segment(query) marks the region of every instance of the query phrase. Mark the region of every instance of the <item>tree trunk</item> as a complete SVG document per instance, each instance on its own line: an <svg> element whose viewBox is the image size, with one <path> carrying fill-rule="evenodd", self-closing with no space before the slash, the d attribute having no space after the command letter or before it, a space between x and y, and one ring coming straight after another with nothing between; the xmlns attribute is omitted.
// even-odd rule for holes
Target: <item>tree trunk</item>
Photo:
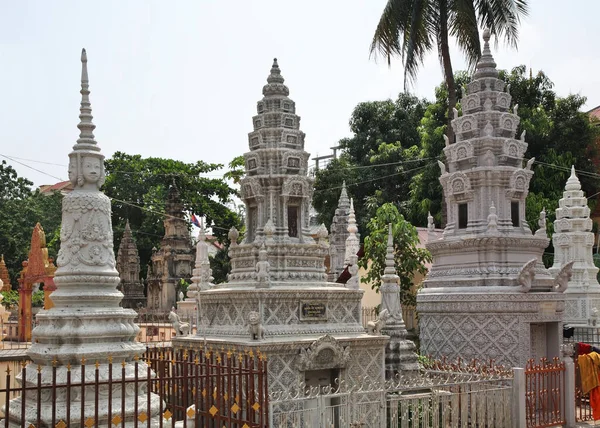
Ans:
<svg viewBox="0 0 600 428"><path fill-rule="evenodd" d="M454 133L451 126L451 122L453 118L453 110L457 103L455 83L449 50L448 31L448 21L447 0L440 0L440 25L439 44L445 80L448 91L448 113L446 134L450 143L454 143ZM441 222L441 227L444 228L447 220L447 208L444 195L442 193Z"/></svg>

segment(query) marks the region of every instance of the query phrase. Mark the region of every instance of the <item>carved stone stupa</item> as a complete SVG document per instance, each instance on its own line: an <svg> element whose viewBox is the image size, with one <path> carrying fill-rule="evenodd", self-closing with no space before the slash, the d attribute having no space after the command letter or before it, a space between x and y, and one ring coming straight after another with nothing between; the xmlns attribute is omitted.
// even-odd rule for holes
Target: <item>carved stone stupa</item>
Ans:
<svg viewBox="0 0 600 428"><path fill-rule="evenodd" d="M554 234L552 238L554 247L554 264L549 270L553 273L558 273L568 262L574 262L572 276L565 294L565 322L572 324L587 324L593 312L593 308L600 309L600 285L597 279L598 268L594 265L593 254L594 235L592 231L592 222L586 198L573 168L566 184L563 198L559 200L559 207L556 211L556 219L554 223Z"/></svg>
<svg viewBox="0 0 600 428"><path fill-rule="evenodd" d="M135 311L118 306L123 295L117 290L119 279L114 256L110 200L99 190L104 180L103 156L95 140L89 95L86 51L82 50L82 61L80 135L69 157L69 179L76 188L64 197L62 205L61 243L57 261L58 267L55 274L56 291L51 295L55 307L37 314L37 325L34 329L32 344L27 353L34 365L26 371L27 379L16 378L30 387L35 387L40 382L45 385L53 384L53 366L57 366L55 382L65 384L68 376L73 385L81 383L81 365L84 358L91 368L96 363L99 383L104 383L109 378L108 363L111 359L122 364L122 369L112 371L112 381L118 381L124 372L126 377L132 379L134 375L134 357L144 354L145 346L135 340L139 327L134 323ZM12 400L7 411L9 426L50 426L55 421L68 421L66 399L70 400L70 423L77 426L87 424L88 418L97 426L107 426L113 423L108 420L108 392L106 386L94 387L86 387L86 396L93 396L95 392L100 397L97 409L92 405L81 410L80 387L73 388L70 397L63 388L53 400L43 394L39 403L35 394L29 395L23 413L21 396ZM120 409L120 417L128 426L133 424L134 403L150 399L151 414L146 415L154 424L158 421L153 417L159 413L159 397L140 388L137 397L133 388L124 388L124 398L120 387L112 392L112 410ZM147 371L145 362L139 361L139 376L144 377ZM39 407L41 420L37 421Z"/></svg>
<svg viewBox="0 0 600 428"><path fill-rule="evenodd" d="M275 59L263 91L264 98L257 103L258 113L253 119L254 129L249 135L249 152L245 153L246 175L241 184L241 196L247 208L246 233L243 242L237 243L237 230L230 230L231 247L229 251L232 269L228 282L201 288L197 293L199 320L197 336L173 339L174 346L215 346L227 348L252 348L267 353L269 360L269 391L291 392L299 387L299 381L310 385L333 384L335 377L354 384L366 377L374 382L383 380L384 347L389 338L381 335L366 335L361 323L361 306L362 290L351 290L339 284L326 282L324 261L329 249L326 229L322 226L314 239L309 235L309 209L313 191L312 180L307 173L308 154L304 149L304 134L299 128L300 117L296 113L295 103L288 97L289 92Z"/></svg>
<svg viewBox="0 0 600 428"><path fill-rule="evenodd" d="M561 324L564 307L564 296L559 292L564 275L555 280L544 266L541 257L550 240L543 234L533 235L525 219L525 202L531 177L532 158L523 168L523 157L527 147L523 133L520 139L515 138L519 120L516 104L511 110L511 98L498 74L489 46L490 33L486 30L484 34L485 45L472 80L461 103L462 117L455 111L452 127L457 139L451 145L447 140L444 152L448 164L440 163L442 172L440 180L444 190L448 219L443 235L440 239L430 239L426 247L433 255L433 264L417 298L420 321L421 353L435 357L493 359L499 363L515 366L524 364L529 357L558 356L561 339Z"/></svg>
<svg viewBox="0 0 600 428"><path fill-rule="evenodd" d="M349 235L348 228L348 223L350 211L350 200L347 193L346 184L344 181L341 191L338 204L330 228L329 240L330 246L330 265L328 275L328 280L334 282L338 279L339 275L343 272L345 266L346 250L346 240Z"/></svg>
<svg viewBox="0 0 600 428"><path fill-rule="evenodd" d="M176 305L179 279L190 279L193 267L194 255L187 223L184 217L183 205L181 201L179 192L174 182L169 190L166 206L166 216L164 222L165 234L161 242L159 250L152 254L152 276L148 276L147 309L156 310L167 312Z"/></svg>
<svg viewBox="0 0 600 428"><path fill-rule="evenodd" d="M139 309L140 306L145 305L146 301L143 286L140 279L140 260L136 244L133 238L128 220L126 225L120 244L116 261L116 267L121 280L119 288L124 295L122 302L122 306L126 308Z"/></svg>

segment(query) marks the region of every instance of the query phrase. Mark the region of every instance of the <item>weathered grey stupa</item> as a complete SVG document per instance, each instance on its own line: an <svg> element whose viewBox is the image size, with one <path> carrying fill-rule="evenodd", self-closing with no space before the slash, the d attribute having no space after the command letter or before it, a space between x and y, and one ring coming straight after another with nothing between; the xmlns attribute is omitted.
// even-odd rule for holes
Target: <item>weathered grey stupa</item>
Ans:
<svg viewBox="0 0 600 428"><path fill-rule="evenodd" d="M563 198L559 200L559 207L556 211L556 219L554 223L554 234L552 238L554 247L554 265L548 270L552 273L557 273L568 263L573 262L573 273L565 294L565 322L572 324L588 324L588 319L597 317L592 309L600 310L600 285L597 279L598 268L594 265L593 254L594 235L592 231L592 222L587 201L573 167L571 174L566 184Z"/></svg>
<svg viewBox="0 0 600 428"><path fill-rule="evenodd" d="M241 183L241 196L247 208L246 235L241 243L237 243L237 230L230 231L231 244L230 253L232 269L228 283L220 284L198 291L199 326L197 335L173 340L174 346L204 346L204 342L217 347L253 347L268 355L269 391L290 391L302 382L312 385L331 384L336 377L353 384L366 377L375 383L384 379L384 348L389 338L380 334L366 335L361 323L361 306L362 290L352 290L338 284L326 282L324 260L329 250L326 240L327 232L323 226L314 240L309 233L309 208L313 190L312 180L307 173L308 154L304 149L304 134L299 128L300 117L295 113L295 104L288 96L289 92L275 59L263 91L264 98L258 102L258 114L253 118L254 130L249 135L250 151L245 154L246 176Z"/></svg>
<svg viewBox="0 0 600 428"><path fill-rule="evenodd" d="M152 254L152 276L148 276L147 306L149 310L155 310L166 312L176 305L179 280L184 279L189 280L192 274L194 255L187 223L184 217L184 211L179 192L174 182L169 189L166 205L166 216L164 222L165 233L158 250Z"/></svg>
<svg viewBox="0 0 600 428"><path fill-rule="evenodd" d="M529 357L558 356L562 334L561 325L564 308L564 290L568 267L555 279L543 265L542 254L550 241L545 234L533 235L525 219L525 202L531 177L532 158L523 168L523 156L527 147L523 133L519 139L515 138L519 118L516 104L510 112L511 97L499 75L489 48L490 32L486 30L484 34L485 45L472 80L461 103L463 113L460 118L455 110L452 125L457 140L444 149L447 165L440 163L442 173L440 178L447 206L448 223L441 238L431 240L426 244L433 257L433 264L417 298L420 321L421 352L435 357L493 359L500 364L523 365Z"/></svg>
<svg viewBox="0 0 600 428"><path fill-rule="evenodd" d="M120 277L120 281L119 289L124 295L122 302L122 306L126 308L138 309L146 304L146 298L144 294L144 288L140 278L140 260L137 247L133 238L128 220L120 243L116 261L116 267Z"/></svg>
<svg viewBox="0 0 600 428"><path fill-rule="evenodd" d="M146 347L135 340L139 327L133 322L137 312L119 306L123 294L116 289L120 281L115 265L110 199L98 190L104 182L103 156L95 140L89 96L86 51L82 50L81 102L79 127L80 135L69 157L69 178L75 190L64 196L62 204L61 242L54 279L57 289L51 294L54 307L37 315L37 325L34 329L32 344L27 353L33 363L27 371L27 379L19 379L29 387L38 386L38 372L43 385L53 385L53 365L57 366L55 383L64 385L68 377L74 386L81 383L81 364L84 359L88 362L87 377L95 378L94 363L98 366L97 378L100 385L109 378L108 364L111 358L124 368L112 369L112 380L118 382L124 371L126 379L134 379L134 358L142 356ZM7 414L9 425L16 427L65 425L68 420L66 400L70 401L70 423L74 426L112 426L113 422L108 420L109 399L108 386L94 387L92 381L85 394L88 399L82 413L81 386L73 387L68 395L66 387L57 389L55 399L49 392L41 394L39 400L36 393L28 393L23 418L21 397L11 400ZM133 426L136 409L135 403L146 403L151 400L151 414L146 416L154 423L158 419L153 419L159 412L159 397L146 391L145 387L139 388L137 397L134 388L113 388L111 403L113 416L118 414L126 426ZM139 378L146 377L147 365L139 360ZM96 393L99 401L96 409L93 398ZM37 419L39 407L41 420Z"/></svg>

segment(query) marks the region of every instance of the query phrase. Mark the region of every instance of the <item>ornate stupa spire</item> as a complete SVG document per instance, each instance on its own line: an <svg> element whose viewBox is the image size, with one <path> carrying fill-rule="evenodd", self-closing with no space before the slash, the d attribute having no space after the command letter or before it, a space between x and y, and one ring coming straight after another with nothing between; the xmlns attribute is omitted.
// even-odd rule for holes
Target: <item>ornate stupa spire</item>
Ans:
<svg viewBox="0 0 600 428"><path fill-rule="evenodd" d="M399 277L396 273L395 262L395 255L392 228L391 222L388 226L388 232L384 274L381 278L382 283L380 287L381 299L381 308L380 315L385 309L386 313L385 325L381 332L389 336L391 341L387 344L385 353L386 371L386 378L392 378L400 371L405 374L414 372L418 369L417 356L415 352L415 344L411 341L406 339L407 335L405 324L403 320L400 293Z"/></svg>
<svg viewBox="0 0 600 428"><path fill-rule="evenodd" d="M345 242L345 263L346 265L350 264L350 258L358 253L360 246L360 241L358 235L358 229L355 216L353 201L353 199L350 199L350 204L348 218L348 225L347 229L348 235Z"/></svg>
<svg viewBox="0 0 600 428"><path fill-rule="evenodd" d="M490 49L489 42L491 34L489 29L485 28L483 32L484 48L483 46L482 54L476 66L476 70L473 79L478 79L486 77L498 78L498 72L496 68L496 63L493 57Z"/></svg>
<svg viewBox="0 0 600 428"><path fill-rule="evenodd" d="M554 264L550 269L550 273L557 274L567 264L574 261L571 278L565 293L565 321L574 324L585 324L591 315L594 308L599 309L600 293L600 285L597 279L598 268L594 265L593 256L594 235L592 231L592 223L588 201L581 189L581 185L573 166L570 175L566 183L563 197L559 201L559 206L556 210L556 219L554 223L554 234L552 238L554 249Z"/></svg>
<svg viewBox="0 0 600 428"><path fill-rule="evenodd" d="M82 90L80 137L69 156L69 177L75 189L64 197L62 204L61 241L54 281L58 289L52 293L53 308L39 313L36 318L37 325L33 331L32 344L27 353L39 371L28 369L26 379L20 379L28 386L42 384L49 388L53 379L65 379L69 371L73 385L81 382L81 366L84 361L97 365L97 378L102 385L109 377L108 362L113 360L124 368L112 371L112 381L120 379L122 373L131 380L134 375L134 363L139 367L138 376L145 377L148 369L143 361L133 363L134 357L144 354L145 346L135 340L140 328L133 322L137 312L118 306L123 296L117 289L120 280L115 264L111 218L111 204L109 198L99 191L104 175L103 156L93 138L86 58L85 49L82 53ZM95 393L102 400L96 407L88 401L82 412L82 402L75 399L81 390L71 391L70 424L81 425L89 418L97 425L108 424L107 386L103 385ZM141 389L136 391L132 388L125 391L126 397L113 395L113 409L121 408L121 399L125 404L120 416L123 421L133 421L135 409L134 402L147 400L148 395ZM54 411L47 410L48 402L41 403L41 424L45 426L53 424L60 420L68 421L66 400L68 396L62 392L51 405ZM10 402L7 418L16 425L26 424L21 415L37 415L38 403L33 395L27 400L25 412L22 412L20 396ZM153 419L159 412L160 397L152 394L149 419ZM95 387L90 386L85 398L93 397Z"/></svg>
<svg viewBox="0 0 600 428"><path fill-rule="evenodd" d="M342 188L338 202L338 208L349 208L350 206L350 202L347 191L346 185L346 181L344 179L342 186Z"/></svg>
<svg viewBox="0 0 600 428"><path fill-rule="evenodd" d="M310 222L310 207L313 189L313 179L308 176L308 154L304 149L304 134L300 129L300 117L296 114L295 103L288 97L289 92L276 59L275 59L262 92L264 97L257 103L257 114L253 118L253 131L249 133L249 152L245 153L246 175L241 182L241 197L247 207L246 232L243 243L230 247L232 270L229 276L231 283L243 283L256 276L256 265L258 261L258 250L264 241L270 264L270 282L275 285L279 282L289 283L302 281L325 282L324 259L328 249L325 243L316 243L311 235ZM301 250L308 258L301 263L291 255L292 248ZM251 247L255 248L254 260L247 259ZM295 259L287 261L288 257Z"/></svg>
<svg viewBox="0 0 600 428"><path fill-rule="evenodd" d="M116 267L121 280L119 288L124 295L122 306L128 308L137 309L145 304L146 299L144 293L144 288L140 278L140 260L137 246L133 238L129 220L127 220L123 235L118 250L116 261Z"/></svg>
<svg viewBox="0 0 600 428"><path fill-rule="evenodd" d="M557 304L562 298L556 280L543 265L542 257L549 240L544 233L533 235L526 214L526 201L533 172L531 168L533 161L523 162L528 143L515 135L519 127L518 107L506 90L506 84L499 76L490 48L490 30L483 31L483 49L474 74L461 101L462 115L452 119L451 123L456 139L443 148L447 165L441 164L440 182L443 188L448 220L442 238L426 243L433 260L417 297L422 352L438 357L488 360L493 357L498 363L515 366L526 363L529 358L537 358L543 350L532 350L532 343L555 343L543 336L554 326L534 331L532 318L541 322L560 322L563 305ZM540 317L534 302L548 301L552 310ZM447 326L462 335L459 342L448 336ZM494 332L492 340L482 344L480 338L489 333L491 327ZM505 346L500 342L506 337L511 337L510 346ZM496 314L485 308L500 308ZM486 324L479 322L480 317L485 317ZM504 319L511 319L511 327Z"/></svg>

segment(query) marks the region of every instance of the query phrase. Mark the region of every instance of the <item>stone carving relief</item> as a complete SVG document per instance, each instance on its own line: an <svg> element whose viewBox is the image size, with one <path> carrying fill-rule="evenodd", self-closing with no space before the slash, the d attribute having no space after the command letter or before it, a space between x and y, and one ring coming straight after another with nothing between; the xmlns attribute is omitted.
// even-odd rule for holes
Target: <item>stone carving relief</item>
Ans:
<svg viewBox="0 0 600 428"><path fill-rule="evenodd" d="M263 190L261 185L258 179L251 177L247 177L243 182L241 186L241 195L242 199L251 198L255 198L263 195Z"/></svg>
<svg viewBox="0 0 600 428"><path fill-rule="evenodd" d="M479 94L470 94L465 97L461 102L466 108L468 111L474 110L480 106L480 99Z"/></svg>
<svg viewBox="0 0 600 428"><path fill-rule="evenodd" d="M255 311L248 312L248 331L251 337L251 340L260 340L264 339L265 333L264 329L261 322L261 317L259 313Z"/></svg>
<svg viewBox="0 0 600 428"><path fill-rule="evenodd" d="M350 358L350 350L349 346L344 347L340 345L336 339L327 334L314 341L308 348L301 348L297 362L298 369L302 371L323 369L340 368L346 367Z"/></svg>
<svg viewBox="0 0 600 428"><path fill-rule="evenodd" d="M511 196L517 194L521 194L528 191L530 181L532 173L526 173L524 169L519 169L514 171L509 181L510 189L506 192Z"/></svg>
<svg viewBox="0 0 600 428"><path fill-rule="evenodd" d="M535 268L537 263L537 259L532 259L523 266L518 274L517 281L520 287L520 292L527 293L531 288L535 275Z"/></svg>
<svg viewBox="0 0 600 428"><path fill-rule="evenodd" d="M378 317L375 321L369 321L367 324L367 330L369 334L373 334L377 335L381 334L381 330L385 327L386 323L390 316L390 315L387 309L383 309L380 313Z"/></svg>
<svg viewBox="0 0 600 428"><path fill-rule="evenodd" d="M508 139L504 142L503 151L504 155L515 158L522 158L525 152L526 148L521 144L514 140Z"/></svg>
<svg viewBox="0 0 600 428"><path fill-rule="evenodd" d="M257 287L262 288L266 288L270 287L270 276L269 272L271 267L267 258L267 251L263 242L259 254L259 260L256 264L256 274L258 283Z"/></svg>
<svg viewBox="0 0 600 428"><path fill-rule="evenodd" d="M451 155L451 159L454 161L460 161L472 157L474 153L472 144L466 141L462 142L456 144L452 146Z"/></svg>
<svg viewBox="0 0 600 428"><path fill-rule="evenodd" d="M516 115L508 113L503 113L500 117L499 123L502 128L511 132L516 132L517 127L519 123L519 119Z"/></svg>
<svg viewBox="0 0 600 428"><path fill-rule="evenodd" d="M306 197L310 196L307 184L305 180L298 179L297 177L289 177L284 183L282 187L282 195L287 196L293 196Z"/></svg>
<svg viewBox="0 0 600 428"><path fill-rule="evenodd" d="M175 308L172 308L169 314L168 318L171 323L176 333L176 336L185 336L189 335L190 329L190 323L182 322L179 316L175 311Z"/></svg>
<svg viewBox="0 0 600 428"><path fill-rule="evenodd" d="M447 181L450 183L451 194L456 195L463 194L471 190L471 185L470 180L467 175L460 171L451 174Z"/></svg>
<svg viewBox="0 0 600 428"><path fill-rule="evenodd" d="M498 106L507 109L509 108L511 98L509 94L505 93L499 93L497 96L496 103Z"/></svg>
<svg viewBox="0 0 600 428"><path fill-rule="evenodd" d="M563 266L558 273L554 281L554 291L564 293L568 287L568 283L572 277L574 261L571 261Z"/></svg>

